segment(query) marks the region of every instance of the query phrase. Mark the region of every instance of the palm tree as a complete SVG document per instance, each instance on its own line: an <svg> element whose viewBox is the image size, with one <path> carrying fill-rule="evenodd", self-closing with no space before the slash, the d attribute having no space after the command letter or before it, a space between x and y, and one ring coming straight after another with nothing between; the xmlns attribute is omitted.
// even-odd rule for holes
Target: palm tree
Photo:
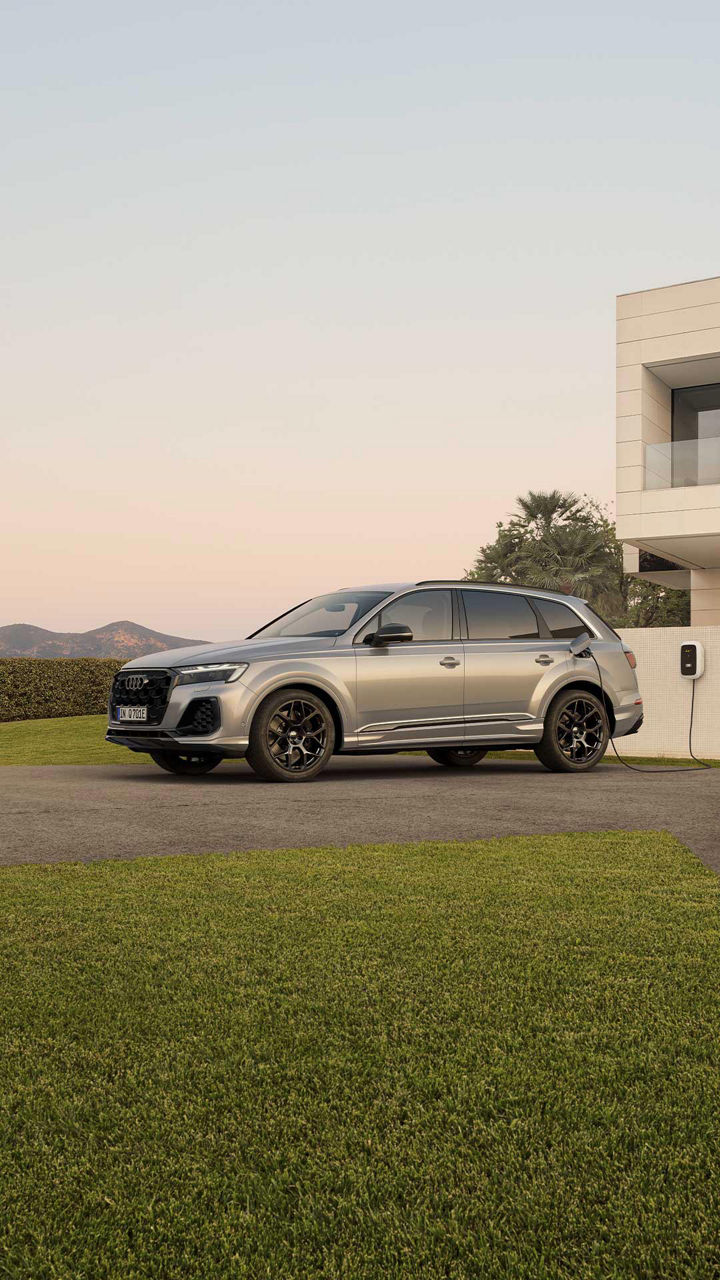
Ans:
<svg viewBox="0 0 720 1280"><path fill-rule="evenodd" d="M584 596L597 600L613 600L613 612L617 605L619 548L611 525L601 509L589 499L573 493L554 490L549 492L533 491L517 499L518 512L505 524L499 524L496 541L481 548L473 567L466 576L470 578L529 585Z"/></svg>
<svg viewBox="0 0 720 1280"><path fill-rule="evenodd" d="M528 526L535 526L544 533L560 521L565 522L582 507L583 498L572 492L564 493L558 490L546 492L530 490L525 497L519 496L516 501L521 513L520 519Z"/></svg>

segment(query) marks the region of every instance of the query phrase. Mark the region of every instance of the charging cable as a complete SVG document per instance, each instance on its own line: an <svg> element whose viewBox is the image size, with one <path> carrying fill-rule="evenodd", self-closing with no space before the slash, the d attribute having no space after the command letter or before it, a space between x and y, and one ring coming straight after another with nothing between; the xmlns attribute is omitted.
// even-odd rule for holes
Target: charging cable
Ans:
<svg viewBox="0 0 720 1280"><path fill-rule="evenodd" d="M685 766L651 767L634 765L620 755L612 734L609 729L609 738L616 756L620 763L630 770L647 773L657 773L680 772L684 773L701 771L712 768L713 766L695 756L692 749L692 738L694 715L696 681L692 680L692 687L689 733L689 753L692 759L696 761L696 766ZM592 650L588 647L577 657L590 657L595 664L602 694L604 700L605 692L600 666Z"/></svg>

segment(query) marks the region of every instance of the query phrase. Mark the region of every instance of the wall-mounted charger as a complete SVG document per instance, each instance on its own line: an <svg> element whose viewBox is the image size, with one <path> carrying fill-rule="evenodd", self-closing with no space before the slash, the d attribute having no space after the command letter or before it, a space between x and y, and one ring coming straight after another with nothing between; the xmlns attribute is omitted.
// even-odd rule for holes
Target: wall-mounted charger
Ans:
<svg viewBox="0 0 720 1280"><path fill-rule="evenodd" d="M703 645L696 641L689 641L682 644L680 648L680 671L682 676L689 679L696 679L703 675L705 658Z"/></svg>

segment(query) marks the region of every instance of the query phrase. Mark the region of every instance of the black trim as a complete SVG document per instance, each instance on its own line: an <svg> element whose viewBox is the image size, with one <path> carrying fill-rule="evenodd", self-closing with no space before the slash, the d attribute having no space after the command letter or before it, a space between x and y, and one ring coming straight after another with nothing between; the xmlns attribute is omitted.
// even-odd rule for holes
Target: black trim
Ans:
<svg viewBox="0 0 720 1280"><path fill-rule="evenodd" d="M545 620L540 611L533 602L532 597L526 596L525 598L530 606L537 619L539 631L539 638L543 640L553 640L554 638Z"/></svg>
<svg viewBox="0 0 720 1280"><path fill-rule="evenodd" d="M196 746L195 742L187 743L178 740L178 735L171 732L159 730L153 733L135 734L109 728L105 737L105 741L119 746L123 746L136 753L148 753L161 750L166 751L186 752ZM246 747L221 746L217 747L210 743L201 745L204 753L218 755L224 758L243 758L246 753Z"/></svg>
<svg viewBox="0 0 720 1280"><path fill-rule="evenodd" d="M643 725L644 718L644 714L641 714L638 720L635 724L624 736L630 736L637 733Z"/></svg>

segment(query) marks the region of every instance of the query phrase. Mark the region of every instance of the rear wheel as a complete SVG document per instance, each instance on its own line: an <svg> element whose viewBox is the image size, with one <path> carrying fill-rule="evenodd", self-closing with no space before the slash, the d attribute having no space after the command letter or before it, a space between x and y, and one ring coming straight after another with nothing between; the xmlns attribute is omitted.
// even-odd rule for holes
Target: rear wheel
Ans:
<svg viewBox="0 0 720 1280"><path fill-rule="evenodd" d="M580 772L589 770L597 765L605 753L609 739L609 726L607 710L599 698L583 689L570 689L560 694L555 698L546 715L543 738L534 748L535 753L543 765L551 771L562 772Z"/></svg>
<svg viewBox="0 0 720 1280"><path fill-rule="evenodd" d="M162 769L173 774L185 776L197 776L205 774L214 769L221 761L222 757L214 753L199 752L187 751L159 751L150 753L152 760Z"/></svg>
<svg viewBox="0 0 720 1280"><path fill-rule="evenodd" d="M483 759L487 754L487 749L469 747L467 748L434 748L427 751L428 756L436 762L447 767L464 769L472 767Z"/></svg>
<svg viewBox="0 0 720 1280"><path fill-rule="evenodd" d="M269 696L256 713L252 723L246 759L257 775L266 781L277 782L309 782L324 768L333 752L335 741L335 728L332 715L326 703L318 696L306 690L289 688Z"/></svg>

